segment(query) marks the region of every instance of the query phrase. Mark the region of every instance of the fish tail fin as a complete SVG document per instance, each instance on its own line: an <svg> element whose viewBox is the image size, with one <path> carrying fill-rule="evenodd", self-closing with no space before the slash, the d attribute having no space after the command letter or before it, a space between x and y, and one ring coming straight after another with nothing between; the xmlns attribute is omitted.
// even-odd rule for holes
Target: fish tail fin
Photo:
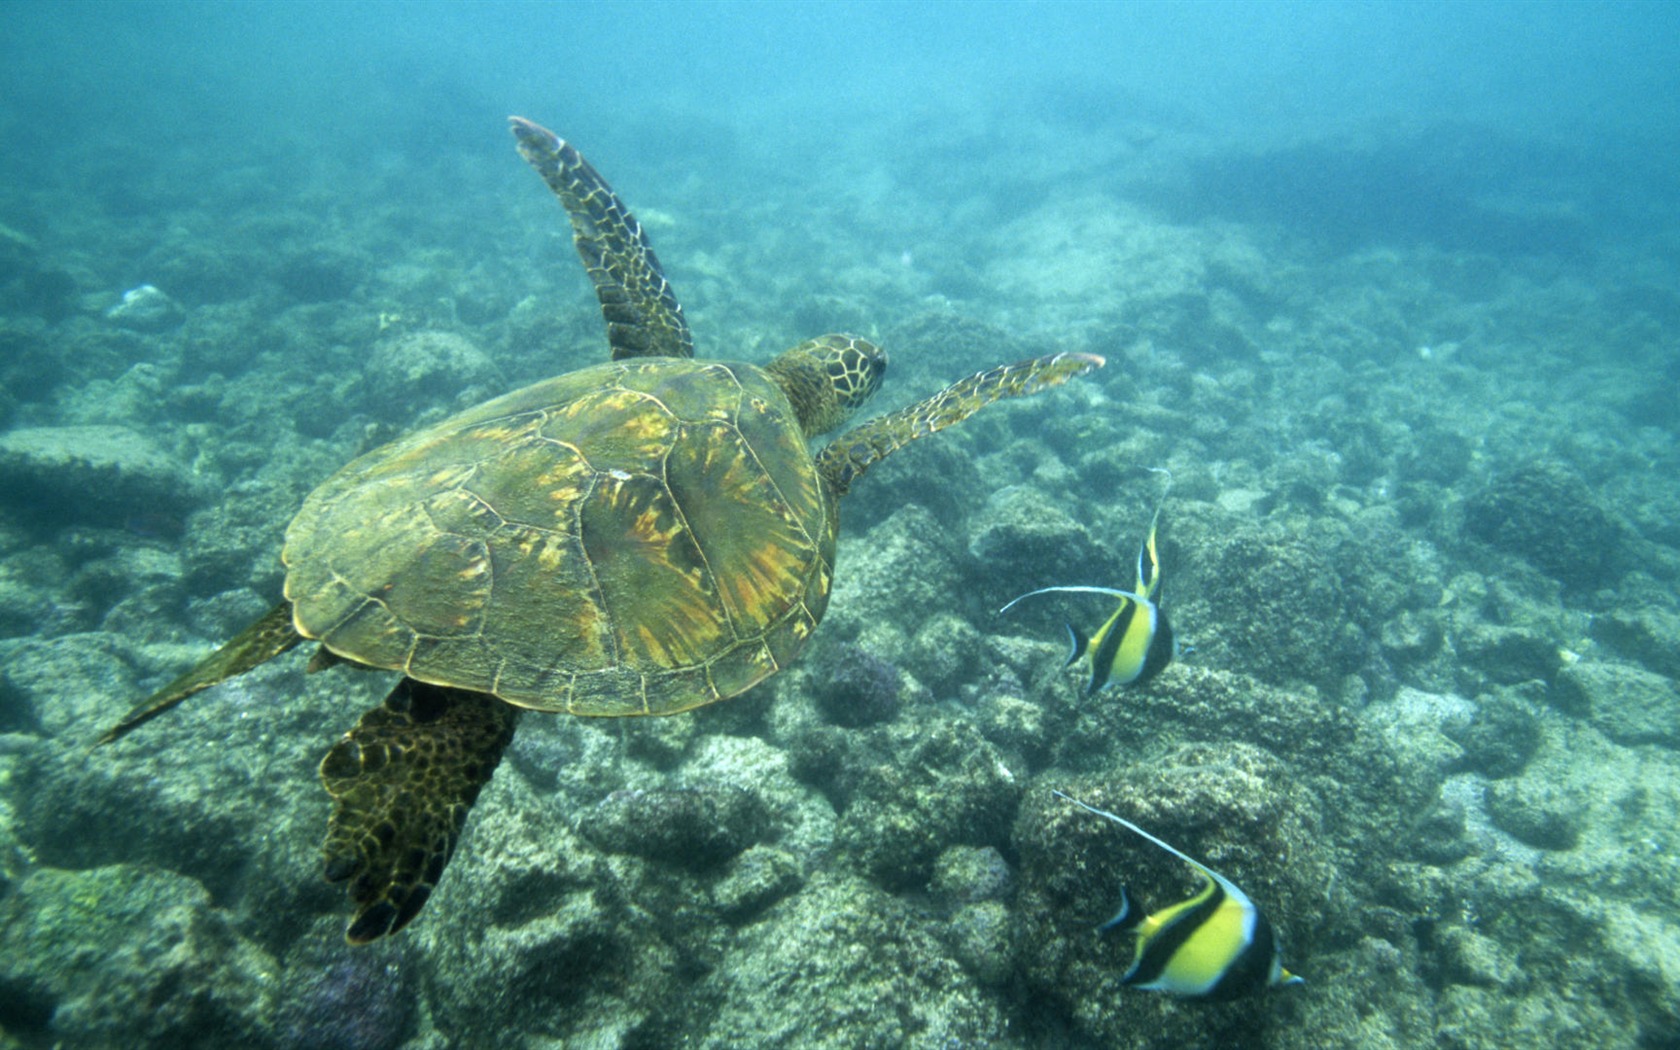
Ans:
<svg viewBox="0 0 1680 1050"><path fill-rule="evenodd" d="M1121 889L1121 899L1119 909L1113 917L1098 927L1100 932L1125 932L1134 929L1142 922L1144 915L1142 909L1136 907L1128 890L1124 885Z"/></svg>
<svg viewBox="0 0 1680 1050"><path fill-rule="evenodd" d="M1090 642L1090 638L1069 622L1065 626L1069 637L1070 651L1063 668L1071 666L1087 652Z"/></svg>

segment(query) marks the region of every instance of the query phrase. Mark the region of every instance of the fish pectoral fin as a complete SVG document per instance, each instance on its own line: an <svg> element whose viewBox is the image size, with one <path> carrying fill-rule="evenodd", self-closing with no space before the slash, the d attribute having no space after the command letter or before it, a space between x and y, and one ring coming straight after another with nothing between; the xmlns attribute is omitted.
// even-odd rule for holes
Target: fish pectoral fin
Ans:
<svg viewBox="0 0 1680 1050"><path fill-rule="evenodd" d="M1120 907L1114 917L1101 924L1097 929L1102 933L1131 931L1137 928L1143 920L1143 911L1135 906L1127 888L1122 887Z"/></svg>
<svg viewBox="0 0 1680 1050"><path fill-rule="evenodd" d="M1070 623L1065 624L1069 638L1070 652L1064 664L1064 669L1071 666L1085 654L1089 648L1090 640L1084 633Z"/></svg>

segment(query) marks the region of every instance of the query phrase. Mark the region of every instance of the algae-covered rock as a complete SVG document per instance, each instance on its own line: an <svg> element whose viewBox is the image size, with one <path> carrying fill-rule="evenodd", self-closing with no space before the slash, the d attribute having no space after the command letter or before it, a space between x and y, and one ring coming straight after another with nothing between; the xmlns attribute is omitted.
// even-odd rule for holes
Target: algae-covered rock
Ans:
<svg viewBox="0 0 1680 1050"><path fill-rule="evenodd" d="M853 640L868 647L879 657L896 663L904 657L905 630L897 625L914 625L951 608L959 595L962 576L946 531L921 505L907 504L847 546L836 579L823 631L831 641ZM899 649L889 646L896 636Z"/></svg>
<svg viewBox="0 0 1680 1050"><path fill-rule="evenodd" d="M941 853L936 863L930 888L935 899L950 903L963 904L1002 899L1013 889L1014 874L1009 864L996 847L990 846L955 846Z"/></svg>
<svg viewBox="0 0 1680 1050"><path fill-rule="evenodd" d="M1495 987L1508 987L1516 981L1520 972L1515 958L1501 943L1483 934L1460 925L1452 925L1441 934L1439 945L1443 958L1444 977L1450 982Z"/></svg>
<svg viewBox="0 0 1680 1050"><path fill-rule="evenodd" d="M44 400L50 396L52 389L64 379L67 369L64 360L53 352L44 334L45 323L38 319L0 316L0 426L9 424L19 402Z"/></svg>
<svg viewBox="0 0 1680 1050"><path fill-rule="evenodd" d="M318 303L347 298L370 268L369 260L356 251L323 241L282 253L275 259L273 275L277 283L296 300L306 303Z"/></svg>
<svg viewBox="0 0 1680 1050"><path fill-rule="evenodd" d="M985 640L976 628L964 618L950 613L940 613L918 626L912 638L907 664L912 673L941 699L955 696L963 685L986 671L988 666L984 659Z"/></svg>
<svg viewBox="0 0 1680 1050"><path fill-rule="evenodd" d="M1446 721L1439 728L1463 749L1453 768L1472 771L1493 779L1517 775L1526 767L1540 745L1542 737L1539 709L1535 705L1513 690L1480 695L1474 702L1474 711L1467 722L1457 718Z"/></svg>
<svg viewBox="0 0 1680 1050"><path fill-rule="evenodd" d="M277 661L193 698L169 716L102 748L90 746L138 693L103 694L104 715L87 718L29 760L30 789L20 810L26 840L45 863L63 867L92 867L128 860L164 866L201 882L218 902L239 914L243 931L266 942L296 936L316 911L340 908L340 894L319 879L319 849L329 803L314 773L335 728L349 723L348 714L371 706L382 689L378 675L317 675L305 691L297 666Z"/></svg>
<svg viewBox="0 0 1680 1050"><path fill-rule="evenodd" d="M1325 762L1347 747L1355 738L1357 721L1352 712L1324 701L1311 690L1298 691L1275 687L1246 675L1186 662L1175 665L1141 689L1110 691L1086 702L1069 741L1070 760L1082 766L1106 759L1120 761L1157 738L1165 726L1171 726L1174 739L1218 741L1237 739L1263 747L1282 757Z"/></svg>
<svg viewBox="0 0 1680 1050"><path fill-rule="evenodd" d="M1218 611L1219 622L1198 624L1194 638L1206 664L1237 671L1271 684L1308 683L1333 693L1346 675L1358 668L1363 642L1349 616L1349 604L1333 562L1318 548L1293 537L1270 537L1242 531L1201 554L1208 568L1196 572L1208 607Z"/></svg>
<svg viewBox="0 0 1680 1050"><path fill-rule="evenodd" d="M939 923L917 915L896 899L856 878L820 877L746 930L707 980L706 996L719 1002L715 1014L688 1035L693 1045L711 1050L731 1050L747 1046L849 1050L860 1047L942 1047L995 1045L1005 1037L1006 1025L1001 1009L948 953Z"/></svg>
<svg viewBox="0 0 1680 1050"><path fill-rule="evenodd" d="M282 985L285 991L276 1008L275 1033L283 1047L307 1050L394 1050L414 1034L419 1011L418 969L410 941L385 941L363 946L351 946L343 940L341 920L325 916L303 937L294 942L285 955Z"/></svg>
<svg viewBox="0 0 1680 1050"><path fill-rule="evenodd" d="M768 819L764 803L749 789L734 785L701 784L627 789L613 792L579 817L580 831L604 851L632 854L666 863L701 868L712 867L744 851L765 835Z"/></svg>
<svg viewBox="0 0 1680 1050"><path fill-rule="evenodd" d="M471 402L505 385L500 369L485 352L465 336L452 332L427 330L396 334L377 343L364 366L370 410L384 418L408 421L426 407Z"/></svg>
<svg viewBox="0 0 1680 1050"><path fill-rule="evenodd" d="M895 666L861 646L842 642L827 648L813 681L813 695L817 708L830 723L854 728L892 720L902 708L900 673Z"/></svg>
<svg viewBox="0 0 1680 1050"><path fill-rule="evenodd" d="M1520 841L1539 849L1550 850L1569 850L1577 844L1582 804L1572 794L1537 777L1526 776L1496 783L1489 790L1486 797L1488 813L1495 825Z"/></svg>
<svg viewBox="0 0 1680 1050"><path fill-rule="evenodd" d="M1477 622L1468 624L1455 636L1455 645L1460 659L1465 666L1481 673L1492 683L1506 685L1537 679L1550 680L1560 663L1558 645L1532 628Z"/></svg>
<svg viewBox="0 0 1680 1050"><path fill-rule="evenodd" d="M180 875L146 866L120 865L83 871L37 870L0 903L0 1002L6 1002L5 1026L42 1044L93 1048L274 1046L267 1026L281 989L275 960L243 938L201 885Z"/></svg>
<svg viewBox="0 0 1680 1050"><path fill-rule="evenodd" d="M967 546L970 557L983 567L989 588L994 588L997 606L1032 589L1060 582L1086 582L1092 566L1107 561L1084 525L1072 518L1060 505L1032 486L1011 486L992 493L971 524Z"/></svg>
<svg viewBox="0 0 1680 1050"><path fill-rule="evenodd" d="M182 307L163 291L151 284L142 284L125 292L119 302L107 311L106 317L120 327L143 332L158 332L179 325L186 315Z"/></svg>
<svg viewBox="0 0 1680 1050"><path fill-rule="evenodd" d="M1501 551L1520 558L1566 585L1591 589L1604 583L1603 575L1615 554L1618 532L1584 480L1555 462L1533 462L1498 478L1468 501L1465 510L1465 529L1469 535Z"/></svg>
<svg viewBox="0 0 1680 1050"><path fill-rule="evenodd" d="M136 694L135 679L127 664L128 648L121 640L104 633L86 633L47 639L27 639L9 646L0 669L0 725L53 733L80 730L87 732L112 713L108 698Z"/></svg>
<svg viewBox="0 0 1680 1050"><path fill-rule="evenodd" d="M860 741L846 758L846 798L836 835L836 846L846 862L890 889L899 889L926 883L941 852L952 844L986 845L1005 842L1021 788L995 748L967 720L927 717L915 726L886 726Z"/></svg>
<svg viewBox="0 0 1680 1050"><path fill-rule="evenodd" d="M1590 723L1612 740L1625 745L1656 744L1680 749L1680 690L1672 679L1631 665L1603 662L1569 664L1561 668L1553 687L1561 705L1569 710L1583 712Z"/></svg>
<svg viewBox="0 0 1680 1050"><path fill-rule="evenodd" d="M1068 1020L1077 1042L1154 1048L1196 1045L1267 1045L1266 1019L1277 1013L1246 1004L1206 1005L1187 1012L1164 998L1128 990L1119 982L1132 958L1133 938L1100 934L1096 927L1114 914L1122 884L1148 912L1190 897L1199 887L1198 877L1181 861L1121 827L1036 789L1023 804L1013 839L1023 865L1016 909L1019 970L1033 995L1053 1003ZM1325 891L1334 871L1312 795L1293 781L1286 766L1262 750L1242 743L1188 745L1141 762L1075 778L1058 787L1087 803L1127 817L1232 879L1267 914L1282 940L1285 965L1315 981L1315 937L1331 905Z"/></svg>
<svg viewBox="0 0 1680 1050"><path fill-rule="evenodd" d="M92 425L24 428L0 435L0 489L7 493L8 502L44 527L59 528L75 524L123 526L143 515L186 515L202 498L206 489L187 469L144 436L128 427Z"/></svg>
<svg viewBox="0 0 1680 1050"><path fill-rule="evenodd" d="M1012 975L1015 963L1012 921L1007 907L1001 901L985 900L962 905L951 915L946 932L953 956L983 985L994 986L1004 984Z"/></svg>
<svg viewBox="0 0 1680 1050"><path fill-rule="evenodd" d="M1673 677L1680 677L1680 612L1663 606L1643 605L1626 609L1613 609L1594 617L1591 630L1594 638L1625 659L1639 663L1652 670Z"/></svg>
<svg viewBox="0 0 1680 1050"><path fill-rule="evenodd" d="M734 859L727 868L723 878L713 885L711 893L713 903L729 921L742 922L755 917L765 909L798 889L803 882L799 861L787 851L770 846L753 846Z"/></svg>
<svg viewBox="0 0 1680 1050"><path fill-rule="evenodd" d="M567 830L564 814L548 798L534 794L518 775L497 774L476 809L470 829L472 848L456 855L425 919L405 934L428 960L427 991L434 1026L454 1046L494 1045L514 1032L592 1045L616 1046L679 998L674 953L656 931L654 918L634 905L604 857L585 839Z"/></svg>
<svg viewBox="0 0 1680 1050"><path fill-rule="evenodd" d="M1381 627L1379 641L1384 653L1394 662L1410 664L1426 660L1439 650L1444 636L1443 618L1438 611L1403 609L1394 618L1387 621Z"/></svg>

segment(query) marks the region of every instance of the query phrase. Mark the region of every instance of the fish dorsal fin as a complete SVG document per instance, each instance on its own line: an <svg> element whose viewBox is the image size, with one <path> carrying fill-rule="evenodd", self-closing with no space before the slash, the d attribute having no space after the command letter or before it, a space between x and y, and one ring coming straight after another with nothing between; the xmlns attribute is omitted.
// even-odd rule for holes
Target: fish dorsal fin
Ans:
<svg viewBox="0 0 1680 1050"><path fill-rule="evenodd" d="M1141 603L1149 603L1149 599L1140 593L1099 586L1075 585L1065 585L1042 588L1022 594L1009 602L999 610L999 615L1006 613L1018 603L1028 598L1049 593L1091 593L1132 600Z"/></svg>
<svg viewBox="0 0 1680 1050"><path fill-rule="evenodd" d="M1201 862L1128 820L1110 812L1089 805L1058 790L1052 789L1053 794L1088 811L1125 827L1194 867L1217 884L1231 898L1246 907L1252 907L1252 902L1234 883Z"/></svg>
<svg viewBox="0 0 1680 1050"><path fill-rule="evenodd" d="M1172 474L1165 468L1149 468L1151 472L1164 474L1167 480L1154 509L1146 538L1140 546L1138 558L1136 591L1154 600L1158 597L1160 580L1159 569L1160 564L1157 543L1158 524L1163 506L1172 484Z"/></svg>

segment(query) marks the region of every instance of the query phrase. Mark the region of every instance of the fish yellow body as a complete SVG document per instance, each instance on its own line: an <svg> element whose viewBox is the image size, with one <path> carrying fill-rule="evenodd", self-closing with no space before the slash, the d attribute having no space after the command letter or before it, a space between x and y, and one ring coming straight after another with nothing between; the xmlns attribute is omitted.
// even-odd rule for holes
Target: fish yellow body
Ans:
<svg viewBox="0 0 1680 1050"><path fill-rule="evenodd" d="M1001 616L1024 599L1050 593L1094 593L1120 598L1115 611L1089 636L1069 622L1066 626L1071 650L1064 666L1071 666L1088 655L1091 667L1085 691L1089 696L1111 685L1141 683L1161 672L1179 653L1179 646L1159 599L1161 582L1157 542L1157 532L1160 510L1159 503L1138 556L1136 589L1129 591L1098 586L1070 585L1041 588L1016 597L999 610Z"/></svg>
<svg viewBox="0 0 1680 1050"><path fill-rule="evenodd" d="M1227 1001L1271 988L1303 983L1301 978L1282 967L1280 943L1269 921L1240 888L1226 878L1124 818L1089 805L1056 790L1055 795L1105 819L1118 823L1193 866L1205 881L1201 890L1191 897L1146 916L1123 888L1120 911L1100 929L1132 933L1137 937L1133 961L1121 978L1122 984L1184 998Z"/></svg>

